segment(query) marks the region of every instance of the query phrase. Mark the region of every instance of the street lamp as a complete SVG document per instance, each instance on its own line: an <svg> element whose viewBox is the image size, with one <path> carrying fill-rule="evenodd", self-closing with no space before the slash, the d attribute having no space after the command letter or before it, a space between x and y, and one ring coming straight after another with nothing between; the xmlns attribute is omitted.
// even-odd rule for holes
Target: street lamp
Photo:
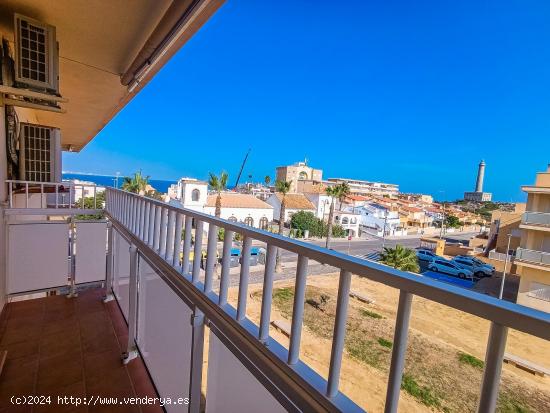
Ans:
<svg viewBox="0 0 550 413"><path fill-rule="evenodd" d="M503 298L503 293L505 282L506 272L507 266L509 259L510 244L512 235L510 232L508 235L508 240L505 260L503 273L501 281L499 296L499 300Z"/></svg>
<svg viewBox="0 0 550 413"><path fill-rule="evenodd" d="M383 241L382 248L386 247L385 246L386 229L388 213L388 211L386 208L385 213L384 223L383 230Z"/></svg>

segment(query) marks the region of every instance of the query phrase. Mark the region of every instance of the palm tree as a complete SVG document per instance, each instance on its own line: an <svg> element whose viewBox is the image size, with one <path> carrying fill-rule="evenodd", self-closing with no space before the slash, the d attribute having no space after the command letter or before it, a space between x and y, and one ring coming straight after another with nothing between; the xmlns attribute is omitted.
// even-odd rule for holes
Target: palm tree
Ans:
<svg viewBox="0 0 550 413"><path fill-rule="evenodd" d="M264 179L265 185L268 186L270 185L271 181L271 179L269 175L266 175Z"/></svg>
<svg viewBox="0 0 550 413"><path fill-rule="evenodd" d="M392 267L403 271L418 272L420 270L417 257L415 251L398 244L395 248L385 247L383 252L380 255L380 262L387 265Z"/></svg>
<svg viewBox="0 0 550 413"><path fill-rule="evenodd" d="M279 218L279 227L278 234L283 235L286 210L286 194L290 191L291 183L284 181L278 180L275 183L275 188L276 192L283 194L282 195L280 211ZM281 270L280 253L277 249L276 266L276 272L280 272Z"/></svg>
<svg viewBox="0 0 550 413"><path fill-rule="evenodd" d="M208 183L211 189L215 191L217 195L215 206L215 216L219 218L221 215L221 208L222 198L221 193L227 189L228 175L226 171L222 171L219 176L216 175L210 171L210 175Z"/></svg>
<svg viewBox="0 0 550 413"><path fill-rule="evenodd" d="M139 194L144 196L147 189L148 183L150 176L143 176L141 170L136 172L133 177L125 177L121 188L126 191Z"/></svg>
<svg viewBox="0 0 550 413"><path fill-rule="evenodd" d="M329 187L326 188L326 194L331 197L331 201L328 220L327 227L327 235L325 247L328 249L330 246L330 240L332 235L332 231L334 214L335 200L338 199L340 203L340 207L345 197L349 195L350 189L348 184L344 182L340 184Z"/></svg>

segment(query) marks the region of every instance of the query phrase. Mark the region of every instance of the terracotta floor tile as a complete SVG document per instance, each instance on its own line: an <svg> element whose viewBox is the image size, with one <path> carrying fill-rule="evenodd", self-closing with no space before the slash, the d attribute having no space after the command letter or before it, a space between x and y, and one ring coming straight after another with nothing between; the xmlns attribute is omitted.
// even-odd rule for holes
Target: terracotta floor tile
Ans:
<svg viewBox="0 0 550 413"><path fill-rule="evenodd" d="M80 358L82 350L81 351L80 333L78 329L69 329L66 331L61 333L42 336L40 340L40 358L44 359L56 356L63 355L66 357L75 357Z"/></svg>
<svg viewBox="0 0 550 413"><path fill-rule="evenodd" d="M52 391L65 386L82 381L83 377L83 364L80 354L77 356L67 356L63 354L45 359L40 359L36 390L38 395L48 391Z"/></svg>
<svg viewBox="0 0 550 413"><path fill-rule="evenodd" d="M37 355L39 346L38 345L38 340L31 340L27 341L19 342L6 345L0 345L0 351L7 350L7 360L10 360L19 358L28 357L32 355Z"/></svg>
<svg viewBox="0 0 550 413"><path fill-rule="evenodd" d="M121 353L110 350L104 352L93 354L84 354L84 371L86 380L109 374L117 370L124 370L125 368L121 358Z"/></svg>

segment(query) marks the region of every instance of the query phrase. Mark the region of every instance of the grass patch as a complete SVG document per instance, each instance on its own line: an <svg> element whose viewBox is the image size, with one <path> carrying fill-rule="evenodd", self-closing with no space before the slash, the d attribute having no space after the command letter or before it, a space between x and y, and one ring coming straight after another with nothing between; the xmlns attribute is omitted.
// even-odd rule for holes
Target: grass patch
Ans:
<svg viewBox="0 0 550 413"><path fill-rule="evenodd" d="M383 346L381 347L392 348L393 344L392 342L381 337L379 337L378 340L379 345Z"/></svg>
<svg viewBox="0 0 550 413"><path fill-rule="evenodd" d="M294 294L294 292L292 288L286 287L288 288L278 288L274 290L273 294L273 298L280 301L284 301L293 300Z"/></svg>
<svg viewBox="0 0 550 413"><path fill-rule="evenodd" d="M413 376L405 373L402 378L401 388L412 396L419 400L423 404L427 406L431 406L438 407L441 405L439 398L433 393L433 390L428 387L420 385L417 383Z"/></svg>
<svg viewBox="0 0 550 413"><path fill-rule="evenodd" d="M497 410L501 413L533 413L533 410L532 410L519 401L512 398L507 395L502 395L501 393L499 400Z"/></svg>
<svg viewBox="0 0 550 413"><path fill-rule="evenodd" d="M478 369L483 369L484 365L484 361L483 361L472 355L466 353L460 352L458 354L458 358L461 363L470 365L471 366Z"/></svg>
<svg viewBox="0 0 550 413"><path fill-rule="evenodd" d="M383 317L383 316L379 314L365 309L361 309L360 311L361 315L372 318L377 319L382 319Z"/></svg>
<svg viewBox="0 0 550 413"><path fill-rule="evenodd" d="M348 337L346 340L346 348L350 356L376 368L381 368L381 356L383 352L375 346L375 342L374 341L358 337Z"/></svg>

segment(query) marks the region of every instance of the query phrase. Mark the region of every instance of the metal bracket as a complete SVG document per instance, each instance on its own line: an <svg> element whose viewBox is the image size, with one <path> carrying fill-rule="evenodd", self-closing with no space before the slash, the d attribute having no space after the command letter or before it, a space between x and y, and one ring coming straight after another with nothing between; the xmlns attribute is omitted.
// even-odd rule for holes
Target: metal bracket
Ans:
<svg viewBox="0 0 550 413"><path fill-rule="evenodd" d="M115 300L114 294L110 293L108 294L106 294L103 298L103 303L107 303L111 301Z"/></svg>
<svg viewBox="0 0 550 413"><path fill-rule="evenodd" d="M205 319L204 314L200 313L198 314L192 314L190 318L190 322L193 327L197 327L201 325L205 324Z"/></svg>
<svg viewBox="0 0 550 413"><path fill-rule="evenodd" d="M123 364L127 364L134 359L138 358L139 357L139 353L137 350L137 349L130 350L132 351L122 353L122 360Z"/></svg>

